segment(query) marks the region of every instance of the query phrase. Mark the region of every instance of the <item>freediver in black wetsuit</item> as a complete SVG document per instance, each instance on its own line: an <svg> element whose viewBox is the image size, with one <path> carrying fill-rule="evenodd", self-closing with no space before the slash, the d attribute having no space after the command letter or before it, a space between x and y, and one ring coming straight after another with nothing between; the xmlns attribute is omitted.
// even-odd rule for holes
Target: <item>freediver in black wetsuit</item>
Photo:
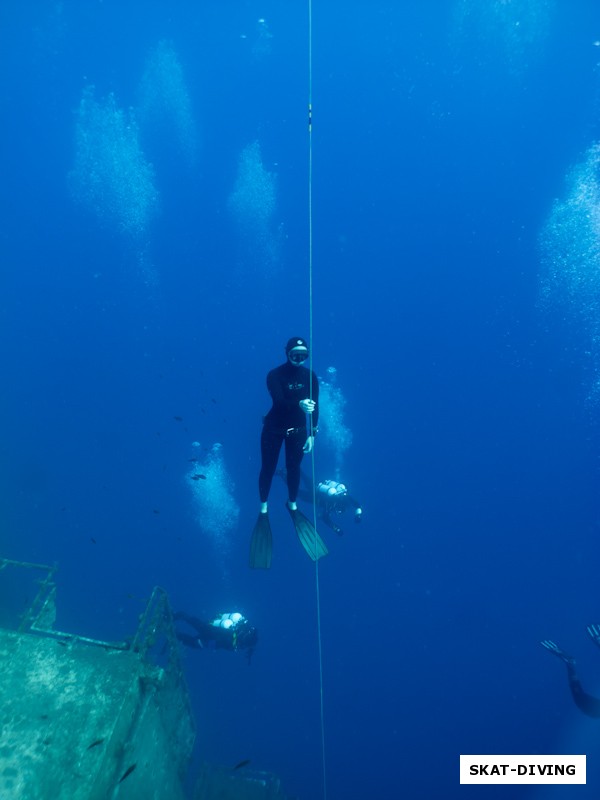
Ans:
<svg viewBox="0 0 600 800"><path fill-rule="evenodd" d="M565 663L567 670L567 676L570 690L574 701L577 707L586 715L593 718L600 718L600 700L585 692L576 671L576 662L574 658L563 651L557 644L550 640L545 640L540 643L548 651L559 658ZM600 625L591 625L587 627L587 631L593 642L600 647Z"/></svg>
<svg viewBox="0 0 600 800"><path fill-rule="evenodd" d="M318 423L319 384L315 373L301 365L308 359L309 353L307 341L300 337L294 337L288 341L285 350L287 359L285 363L270 371L267 376L267 387L273 403L264 420L261 442L262 465L259 477L260 511L252 536L250 558L250 567L269 568L271 561L272 538L268 514L268 497L282 446L285 441L285 452L288 495L287 507L299 538L307 553L314 560L326 554L327 550L311 524L297 508L297 496L300 480L300 465L304 454L312 451ZM307 430L307 415L311 420Z"/></svg>

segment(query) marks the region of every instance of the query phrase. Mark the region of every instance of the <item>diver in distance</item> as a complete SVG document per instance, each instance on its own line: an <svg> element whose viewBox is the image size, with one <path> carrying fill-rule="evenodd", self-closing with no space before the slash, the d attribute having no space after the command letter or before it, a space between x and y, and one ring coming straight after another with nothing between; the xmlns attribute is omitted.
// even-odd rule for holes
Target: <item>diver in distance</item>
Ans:
<svg viewBox="0 0 600 800"><path fill-rule="evenodd" d="M567 671L567 677L571 693L576 706L586 715L593 718L600 718L600 700L585 692L576 671L576 663L574 658L563 651L557 644L550 640L545 640L539 643L548 651L559 658L565 663ZM593 642L600 647L600 625L587 625L587 631Z"/></svg>
<svg viewBox="0 0 600 800"><path fill-rule="evenodd" d="M301 337L293 337L287 343L285 349L286 361L267 374L267 388L272 400L272 407L264 418L261 440L261 455L262 461L259 479L260 511L252 535L250 551L250 567L255 568L269 568L271 564L272 544L272 534L268 514L268 498L282 446L285 442L286 477L288 490L287 507L300 542L313 562L327 553L327 549L310 522L297 508L297 497L300 481L300 465L304 454L312 451L317 428L319 411L318 406L319 384L315 373L302 366L309 356L308 343ZM307 429L307 416L311 426Z"/></svg>
<svg viewBox="0 0 600 800"><path fill-rule="evenodd" d="M177 637L184 645L196 649L213 648L237 652L245 650L249 664L258 639L258 632L241 613L237 612L219 614L213 621L208 622L182 612L177 612L172 616L175 622L183 622L193 629L193 633L176 630Z"/></svg>
<svg viewBox="0 0 600 800"><path fill-rule="evenodd" d="M315 494L317 513L320 519L338 535L343 535L344 532L336 520L347 510L354 509L354 523L361 523L363 512L361 504L352 496L348 492L347 486L340 482L328 479L321 481L317 484ZM313 496L310 479L302 471L300 489L298 495L299 499L312 504ZM285 470L277 470L277 474L285 480Z"/></svg>
<svg viewBox="0 0 600 800"><path fill-rule="evenodd" d="M317 507L320 517L326 525L333 529L339 535L343 535L343 530L337 524L334 517L340 515L350 508L354 508L354 523L361 523L363 510L360 504L354 497L349 494L345 484L331 480L326 480L319 483L316 489L316 497Z"/></svg>

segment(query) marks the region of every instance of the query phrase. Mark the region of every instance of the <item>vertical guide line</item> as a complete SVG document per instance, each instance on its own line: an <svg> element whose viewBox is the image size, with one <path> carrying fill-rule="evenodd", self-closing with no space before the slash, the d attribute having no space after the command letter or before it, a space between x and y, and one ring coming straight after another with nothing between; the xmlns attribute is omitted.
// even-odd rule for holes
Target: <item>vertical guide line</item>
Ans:
<svg viewBox="0 0 600 800"><path fill-rule="evenodd" d="M310 399L313 399L312 388L313 358L313 228L312 183L313 168L312 149L312 0L308 0L308 228L309 306L309 339ZM315 580L319 673L320 717L323 788L323 799L327 799L327 788L324 716L323 667L319 571L319 561L317 557L315 538ZM317 531L315 464L314 445L311 454L313 509L313 523ZM314 429L312 415L310 415L310 434L314 437Z"/></svg>

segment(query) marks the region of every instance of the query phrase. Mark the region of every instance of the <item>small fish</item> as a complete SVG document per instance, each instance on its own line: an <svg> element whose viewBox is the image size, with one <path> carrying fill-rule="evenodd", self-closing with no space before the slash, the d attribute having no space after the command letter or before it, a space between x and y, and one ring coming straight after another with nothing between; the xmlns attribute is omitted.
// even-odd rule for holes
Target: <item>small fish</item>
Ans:
<svg viewBox="0 0 600 800"><path fill-rule="evenodd" d="M234 766L233 769L236 770L240 769L250 764L251 760L249 759L244 759Z"/></svg>
<svg viewBox="0 0 600 800"><path fill-rule="evenodd" d="M191 480L197 481L198 480L206 480L206 475L202 474L196 474L192 476L191 475Z"/></svg>
<svg viewBox="0 0 600 800"><path fill-rule="evenodd" d="M213 404L217 404L217 400L215 398L211 398L211 400Z"/></svg>
<svg viewBox="0 0 600 800"><path fill-rule="evenodd" d="M136 768L137 764L135 763L130 766L127 769L119 780L118 783L120 783L126 779Z"/></svg>
<svg viewBox="0 0 600 800"><path fill-rule="evenodd" d="M91 537L90 536L90 541L94 544L96 544L97 543L95 538Z"/></svg>
<svg viewBox="0 0 600 800"><path fill-rule="evenodd" d="M90 750L100 745L104 742L104 738L100 738L91 743L87 748L87 750Z"/></svg>
<svg viewBox="0 0 600 800"><path fill-rule="evenodd" d="M153 509L153 513L156 514L160 514L160 510L158 509Z"/></svg>
<svg viewBox="0 0 600 800"><path fill-rule="evenodd" d="M191 458L187 460L189 461L187 462L193 463L197 463L198 459L196 458Z"/></svg>
<svg viewBox="0 0 600 800"><path fill-rule="evenodd" d="M173 417L175 421L182 422L183 420L184 419L180 416L175 416Z"/></svg>

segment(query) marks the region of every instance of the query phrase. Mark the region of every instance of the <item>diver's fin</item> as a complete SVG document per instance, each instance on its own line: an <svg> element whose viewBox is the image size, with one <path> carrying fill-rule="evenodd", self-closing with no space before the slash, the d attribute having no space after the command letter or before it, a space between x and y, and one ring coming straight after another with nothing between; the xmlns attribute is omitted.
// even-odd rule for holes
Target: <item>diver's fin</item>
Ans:
<svg viewBox="0 0 600 800"><path fill-rule="evenodd" d="M308 556L314 561L328 554L328 550L324 542L318 534L309 519L298 509L294 510L290 509L286 502L286 507L289 512L299 539Z"/></svg>
<svg viewBox="0 0 600 800"><path fill-rule="evenodd" d="M272 534L268 514L260 512L252 534L250 549L250 567L267 569L271 567L272 544Z"/></svg>

